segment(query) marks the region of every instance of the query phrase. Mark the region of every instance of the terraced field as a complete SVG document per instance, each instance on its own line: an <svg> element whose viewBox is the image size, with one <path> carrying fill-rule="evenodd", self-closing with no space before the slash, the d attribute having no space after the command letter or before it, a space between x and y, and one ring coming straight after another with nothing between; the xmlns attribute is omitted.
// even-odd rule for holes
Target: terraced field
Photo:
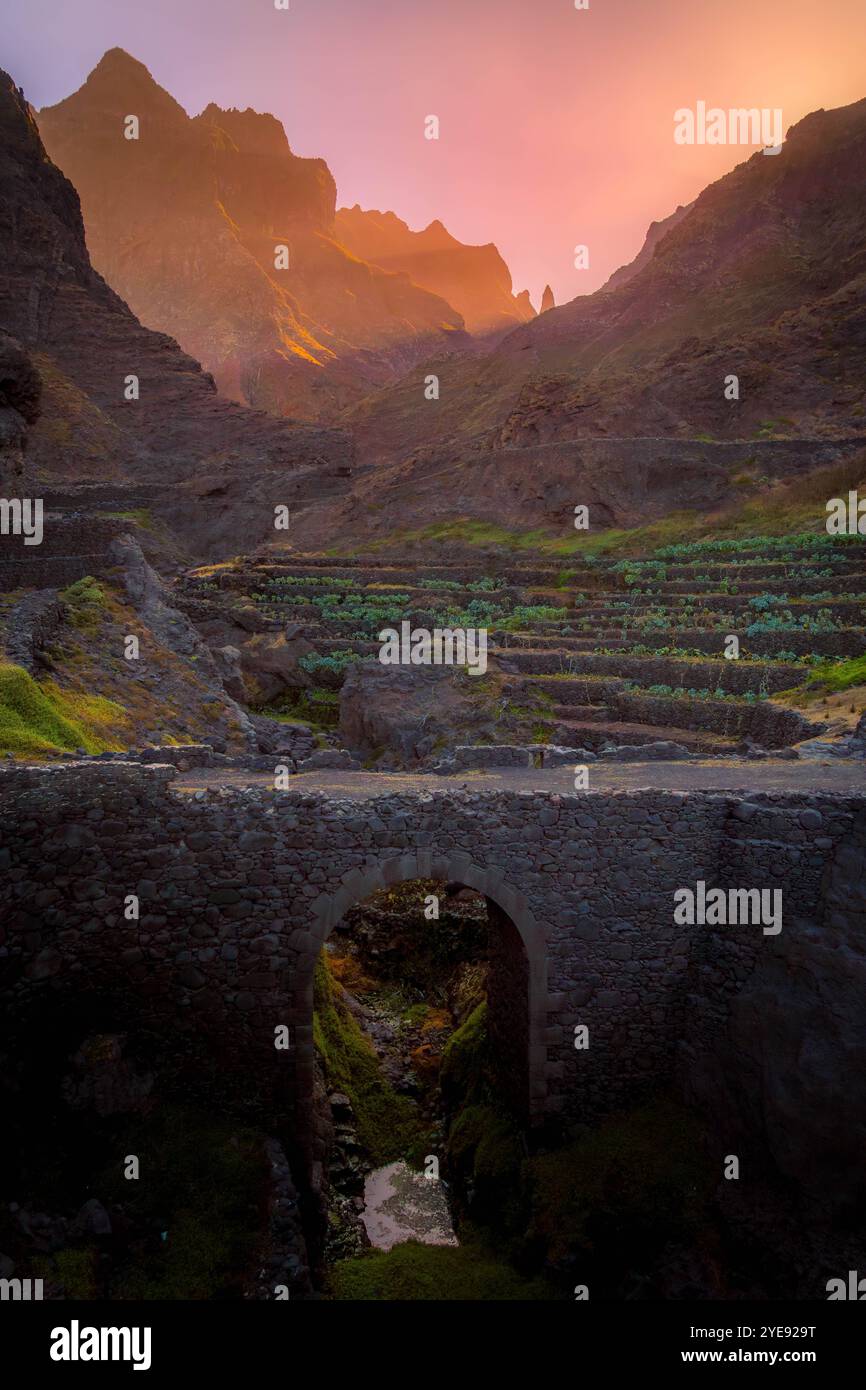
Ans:
<svg viewBox="0 0 866 1390"><path fill-rule="evenodd" d="M477 742L547 742L590 749L672 740L698 754L744 751L750 742L769 750L785 748L819 731L822 709L789 694L866 652L866 546L861 539L803 535L670 545L644 557L621 560L590 558L561 567L547 560L493 565L470 558L426 564L416 559L358 557L338 560L312 556L285 562L237 562L191 573L183 580L180 600L191 616L203 621L234 606L251 604L274 624L297 623L314 650L300 662L314 684L296 707L326 725L336 723L339 687L352 663L379 655L379 631L408 619L417 627L488 628L490 671L478 680L499 728L488 728ZM739 644L739 657L726 657L733 636Z"/></svg>

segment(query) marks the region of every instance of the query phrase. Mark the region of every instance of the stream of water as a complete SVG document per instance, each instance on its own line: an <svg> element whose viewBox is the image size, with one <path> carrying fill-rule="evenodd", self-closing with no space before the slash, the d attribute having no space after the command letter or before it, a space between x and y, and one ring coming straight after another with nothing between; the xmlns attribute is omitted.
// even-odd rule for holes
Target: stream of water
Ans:
<svg viewBox="0 0 866 1390"><path fill-rule="evenodd" d="M385 1251L400 1243L413 1239L425 1244L454 1246L458 1245L444 1189L440 1182L412 1169L403 1161L396 1161L375 1170L367 1176L364 1189L365 1207L362 1219L373 1248Z"/></svg>

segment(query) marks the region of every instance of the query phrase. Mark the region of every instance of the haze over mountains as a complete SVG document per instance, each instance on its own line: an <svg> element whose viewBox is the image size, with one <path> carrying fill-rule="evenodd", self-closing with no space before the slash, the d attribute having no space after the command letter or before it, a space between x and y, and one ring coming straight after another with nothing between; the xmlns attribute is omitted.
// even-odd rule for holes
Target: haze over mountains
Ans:
<svg viewBox="0 0 866 1390"><path fill-rule="evenodd" d="M414 234L395 218L409 252L389 245L382 261L366 254L360 242L382 251L372 220L336 213L336 186L324 160L295 156L280 123L270 115L209 106L194 119L155 82L145 67L120 49L109 50L78 91L37 116L47 151L80 192L92 262L146 325L170 333L213 374L221 391L234 399L302 419L330 419L370 390L398 377L432 353L467 341L462 314L446 291L465 301L474 328L510 327L531 315L528 298L513 300L509 273L494 247L464 248L441 227ZM139 139L123 138L124 120L131 113L139 118Z"/></svg>
<svg viewBox="0 0 866 1390"><path fill-rule="evenodd" d="M146 329L89 263L77 191L48 158L26 101L9 74L1 73L0 82L0 320L3 386L0 396L0 469L14 486L25 441L27 470L32 478L163 483L165 508L174 521L195 516L208 496L221 499L226 512L214 525L235 536L246 506L253 506L259 494L270 502L317 498L346 483L352 460L352 439L343 431L300 426L220 397L210 376L168 336ZM138 399L126 398L129 375L138 379Z"/></svg>
<svg viewBox="0 0 866 1390"><path fill-rule="evenodd" d="M406 273L418 285L442 296L459 311L469 333L482 334L509 329L535 316L527 290L514 296L509 269L494 245L468 246L455 239L437 219L420 232L414 232L394 212L364 211L357 205L337 210L336 229L341 243L356 255L386 270Z"/></svg>
<svg viewBox="0 0 866 1390"><path fill-rule="evenodd" d="M866 115L866 100L845 108L814 113L792 128L780 155L768 158L759 152L705 190L690 208L675 213L664 236L648 233L654 249L630 275L613 278L612 286L549 311L511 333L468 373L457 363L442 365L441 408L423 427L424 438L476 438L503 446L609 436L690 436L709 433L718 438L747 438L765 421L789 420L792 432L834 435L862 431L866 301ZM403 404L418 387L411 377L400 388L366 404L363 415L394 448ZM730 373L740 376L740 400L725 400L724 379ZM405 446L420 440L411 430L414 411L404 411Z"/></svg>
<svg viewBox="0 0 866 1390"><path fill-rule="evenodd" d="M30 428L29 464L45 477L161 479L181 490L178 518L209 497L220 517L207 534L227 539L281 475L280 498L305 506L305 543L323 544L335 536L375 536L399 514L405 526L462 514L525 527L559 521L575 501L592 502L602 522L627 525L684 505L709 508L736 496L736 480L787 476L836 457L864 435L866 362L866 102L809 116L792 129L779 156L756 154L650 230L642 252L597 292L535 316L526 296L516 294L496 247L463 247L437 221L416 234L396 214L336 208L334 183L324 161L294 156L280 124L271 116L208 107L192 120L135 59L112 49L75 95L38 115L50 151L82 188L87 249L75 190L45 156L34 122L11 78L4 79L0 111L3 129L0 324L25 349L6 426L12 457ZM140 400L123 400L123 381L130 371L141 378ZM34 420L32 368L42 377L42 416ZM285 416L340 423L340 429L292 426ZM139 116L141 139L123 139L124 117ZM290 270L274 269L274 246L289 246ZM431 372L439 379L437 400L424 391ZM731 375L739 379L737 400L724 391ZM88 248L112 287L90 268Z"/></svg>
<svg viewBox="0 0 866 1390"><path fill-rule="evenodd" d="M632 524L680 505L713 505L736 497L733 478L758 480L804 469L815 456L809 437L825 440L821 458L833 458L837 441L866 436L866 191L861 175L866 163L866 99L841 109L815 112L792 128L778 156L755 154L670 218L664 235L650 227L651 254L642 254L610 287L550 310L511 332L473 362L447 358L423 366L441 378L436 408L421 408L422 372L367 399L345 418L357 435L360 457L377 465L377 490L389 508L385 474L399 499L423 494L427 512L439 516L438 494L456 496L465 515L484 514L485 498L496 490L499 515L510 524L531 524L560 515L567 502L597 499L606 520ZM743 442L734 453L711 447L714 440ZM738 377L738 399L725 396L729 377Z"/></svg>

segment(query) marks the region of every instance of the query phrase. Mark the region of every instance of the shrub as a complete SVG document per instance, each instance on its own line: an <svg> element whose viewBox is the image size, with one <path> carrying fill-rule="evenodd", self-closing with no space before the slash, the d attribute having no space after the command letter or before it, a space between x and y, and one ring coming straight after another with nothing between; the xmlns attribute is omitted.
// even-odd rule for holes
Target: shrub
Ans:
<svg viewBox="0 0 866 1390"><path fill-rule="evenodd" d="M106 598L104 589L91 575L77 581L61 592L60 597L67 605L73 625L83 629L91 629L96 626L105 608Z"/></svg>
<svg viewBox="0 0 866 1390"><path fill-rule="evenodd" d="M363 659L360 654L349 650L340 650L324 655L320 653L310 653L300 657L299 666L308 673L314 673L326 671L334 673L344 673L348 666Z"/></svg>

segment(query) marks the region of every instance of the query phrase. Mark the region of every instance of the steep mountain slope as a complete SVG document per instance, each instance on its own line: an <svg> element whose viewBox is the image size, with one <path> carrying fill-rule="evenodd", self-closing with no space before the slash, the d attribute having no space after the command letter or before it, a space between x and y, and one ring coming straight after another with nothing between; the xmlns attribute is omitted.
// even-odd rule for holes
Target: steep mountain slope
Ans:
<svg viewBox="0 0 866 1390"><path fill-rule="evenodd" d="M474 334L484 334L511 328L535 316L527 292L513 295L511 275L505 262L494 245L474 246L465 245L452 236L438 219L422 230L414 233L395 213L363 209L357 205L337 210L335 226L339 240L353 254L386 270L406 273L417 284L446 299L462 316L469 331Z"/></svg>
<svg viewBox="0 0 866 1390"><path fill-rule="evenodd" d="M48 152L79 190L93 264L147 325L172 334L211 371L224 394L278 413L309 419L327 418L364 393L405 372L451 337L464 338L462 318L443 299L413 285L405 275L388 274L348 253L334 236L335 184L323 160L296 157L279 122L271 115L209 107L194 119L154 81L147 69L120 49L109 50L76 93L37 115ZM124 137L127 116L138 117L138 139Z"/></svg>
<svg viewBox="0 0 866 1390"><path fill-rule="evenodd" d="M228 544L250 523L263 535L273 524L273 505L344 489L352 458L351 440L341 431L293 425L219 397L211 377L169 337L146 329L90 265L76 190L47 156L24 97L7 73L0 74L0 324L8 381L1 394L11 459L20 456L28 424L27 468L40 479L116 479L119 488L131 482L163 485L161 504L170 522L183 518L191 540L207 547L209 534ZM138 378L139 399L126 399L129 377ZM231 527L223 518L231 510Z"/></svg>
<svg viewBox="0 0 866 1390"><path fill-rule="evenodd" d="M602 288L605 291L611 291L635 276L651 259L659 242L691 211L693 204L678 206L674 212L665 218L650 224L643 244L637 256L630 262L616 270L608 279Z"/></svg>
<svg viewBox="0 0 866 1390"><path fill-rule="evenodd" d="M366 447L378 453L408 452L432 440L458 440L482 448L599 437L712 435L721 438L752 438L774 421L790 434L836 435L863 432L866 339L866 188L860 175L866 161L866 100L840 110L815 112L793 128L779 156L757 154L705 190L685 216L659 241L644 267L612 291L602 290L545 313L507 336L483 360L442 362L440 400L435 414L414 409L419 389L416 376L365 404L356 417ZM725 377L739 376L739 400L725 399Z"/></svg>

